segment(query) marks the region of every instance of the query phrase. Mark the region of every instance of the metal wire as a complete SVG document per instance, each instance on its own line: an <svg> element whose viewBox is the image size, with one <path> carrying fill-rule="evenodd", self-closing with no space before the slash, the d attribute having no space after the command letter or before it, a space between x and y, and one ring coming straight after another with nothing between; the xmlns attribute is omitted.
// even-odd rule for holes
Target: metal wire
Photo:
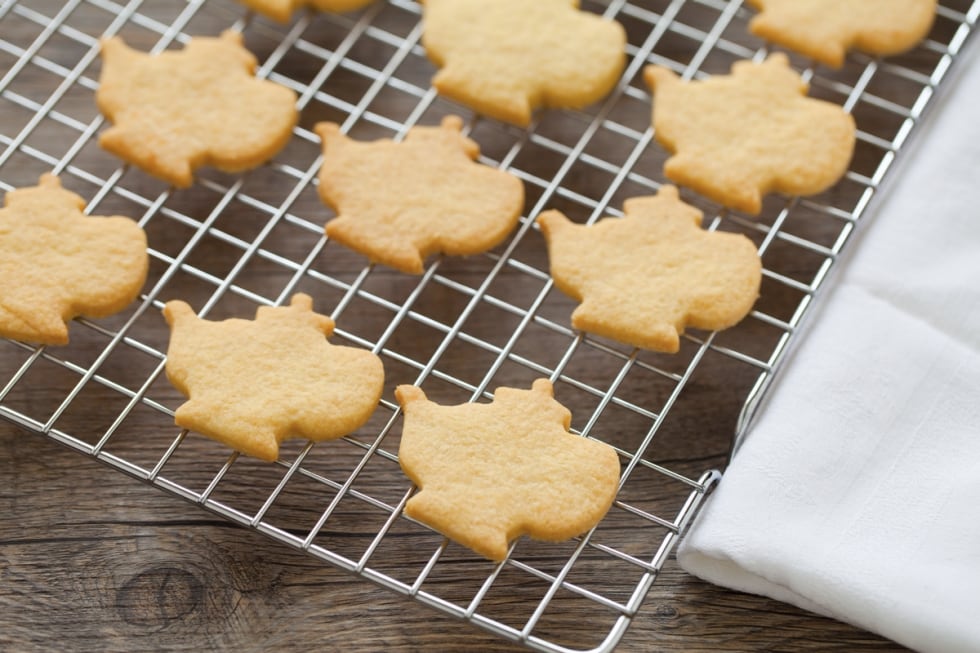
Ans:
<svg viewBox="0 0 980 653"><path fill-rule="evenodd" d="M740 434L792 343L811 305L977 21L980 1L941 1L933 35L910 55L884 60L853 54L842 71L828 71L793 58L814 94L839 103L858 119L858 154L844 179L833 191L811 198L771 198L759 218L748 218L687 195L706 211L708 228L745 233L756 243L765 263L763 298L745 323L725 333L688 333L677 357L656 356L572 331L567 324L568 304L552 287L545 259L534 253L535 216L558 205L583 223L618 214L623 198L659 189L661 153L650 129L650 94L638 80L646 63L664 64L689 80L726 71L735 59L764 59L769 49L745 30L752 13L737 0L614 0L582 3L584 8L621 21L629 31L628 68L609 97L585 111L544 111L524 130L473 117L466 131L484 147L480 161L520 176L529 191L525 217L507 242L469 268L437 258L421 277L393 279L324 238L321 226L329 214L313 194L321 159L313 122L332 119L354 136L403 138L410 127L467 110L438 97L428 82L433 70L420 45L422 8L412 0L379 1L352 15L304 14L285 27L248 14L231 0L0 2L0 190L32 184L42 172L53 171L90 200L85 211L134 215L150 236L151 276L140 301L116 319L76 321L70 347L48 349L0 339L0 416L291 547L538 651L614 648L720 472L672 463L654 455L695 375L736 367L745 386ZM167 328L156 315L168 298L191 298L202 316L249 315L256 305L279 305L304 288L330 308L338 339L372 350L384 359L390 383L417 383L460 401L491 398L493 387L549 377L575 414L574 431L612 443L624 462L620 495L609 517L593 532L539 556L535 544L519 540L501 565L473 564L465 581L449 582L444 562L466 560L465 553L401 513L413 487L375 483L375 476L397 474L398 407L386 399L368 427L338 443L285 445L279 463L262 467L171 425L178 398L163 377ZM287 150L258 171L234 177L204 170L194 191L176 192L114 161L94 144L104 124L94 107L100 38L117 34L154 53L226 27L242 31L261 62L257 74L295 90L303 117ZM549 619L570 604L595 612L596 640L569 642ZM519 621L495 617L496 594L520 592L527 611ZM404 554L405 541L417 552L414 570L390 569L387 558ZM97 429L75 413L91 411L90 394L101 402ZM357 546L340 543L334 534L354 524ZM489 316L502 327L492 333L477 325ZM149 430L137 444L131 431L135 422ZM609 432L609 423L630 425L628 433ZM245 479L257 489L242 494Z"/></svg>

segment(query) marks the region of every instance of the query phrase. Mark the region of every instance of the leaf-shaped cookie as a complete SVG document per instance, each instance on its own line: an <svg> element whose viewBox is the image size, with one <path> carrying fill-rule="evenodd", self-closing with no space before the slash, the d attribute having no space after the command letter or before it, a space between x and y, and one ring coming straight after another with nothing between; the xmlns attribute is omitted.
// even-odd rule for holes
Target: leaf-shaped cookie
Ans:
<svg viewBox="0 0 980 653"><path fill-rule="evenodd" d="M617 492L620 471L617 453L608 445L569 433L570 412L553 398L553 387L547 379L538 379L529 390L497 388L493 403L442 406L428 400L420 387L399 385L394 392L406 416L398 457L404 472L421 490L406 503L405 513L493 561L505 558L510 541L522 534L548 541L558 541L581 534L596 525L610 508Z"/></svg>
<svg viewBox="0 0 980 653"><path fill-rule="evenodd" d="M761 260L751 241L743 235L701 230L702 212L680 200L675 186L663 186L656 196L627 199L624 218L606 218L593 225L575 225L558 211L546 211L537 218L548 244L551 273L558 288L581 303L572 314L573 327L638 347L672 353L679 350L679 336L687 326L712 330L730 327L745 317L758 297L761 280Z"/></svg>
<svg viewBox="0 0 980 653"><path fill-rule="evenodd" d="M189 400L175 411L176 425L199 432L237 450L263 460L276 461L280 442L288 437L302 437L317 441L336 439L354 431L367 421L380 400L384 377L381 360L369 351L330 344L325 338L333 333L334 323L329 317L312 312L312 298L303 294L295 294L289 307L259 307L256 320L232 319L216 322L200 319L186 303L174 300L165 304L164 315L172 330L165 369L169 379Z"/></svg>
<svg viewBox="0 0 980 653"><path fill-rule="evenodd" d="M842 67L847 49L853 48L875 55L888 55L897 54L911 48L926 36L932 26L937 4L936 0L793 0L747 0L751 4L762 11L750 21L749 28L752 33L805 55L834 68Z"/></svg>
<svg viewBox="0 0 980 653"><path fill-rule="evenodd" d="M104 317L122 310L137 297L148 272L147 242L143 230L130 218L86 216L82 213L85 203L81 197L62 188L58 177L46 174L41 177L38 186L13 190L6 195L4 208L0 210L0 335L39 344L66 344L68 340L67 322L77 316Z"/></svg>
<svg viewBox="0 0 980 653"><path fill-rule="evenodd" d="M294 11L302 7L308 7L319 11L330 12L342 12L353 11L369 4L375 0L238 0L241 4L274 20L285 23L289 21Z"/></svg>
<svg viewBox="0 0 980 653"><path fill-rule="evenodd" d="M522 211L524 199L523 185L518 178L503 171L476 163L480 146L461 134L462 120L455 116L447 116L440 127L414 127L401 143L386 139L369 142L357 142L343 135L335 123L320 123L314 128L323 140L324 157L319 179L319 196L339 215L326 225L326 235L375 261L408 273L422 273L424 258L437 251L456 256L482 253L499 244L516 225Z"/></svg>
<svg viewBox="0 0 980 653"><path fill-rule="evenodd" d="M422 40L428 56L440 69L432 83L439 93L469 106L479 113L522 126L528 125L535 107L580 108L599 100L613 88L625 65L625 31L618 23L578 10L578 0L424 0L424 30Z"/></svg>
<svg viewBox="0 0 980 653"><path fill-rule="evenodd" d="M778 52L759 65L746 60L734 63L732 75L711 77L702 81L684 82L665 67L647 66L644 77L654 91L653 124L657 141L673 154L664 166L666 177L726 206L757 215L764 193L779 192L791 195L818 194L838 181L846 171L854 149L856 129L853 118L835 104L806 97L808 86L789 65L786 55Z"/></svg>
<svg viewBox="0 0 980 653"><path fill-rule="evenodd" d="M212 165L226 172L237 172L257 166L275 155L287 142L297 121L296 96L291 90L269 81L255 78L256 58L242 46L242 35L227 30L218 38L193 37L183 50L150 55L131 49L117 36L102 43L103 68L96 98L100 111L115 124L100 136L99 143L106 150L177 187L189 187L193 182L193 170L204 165Z"/></svg>

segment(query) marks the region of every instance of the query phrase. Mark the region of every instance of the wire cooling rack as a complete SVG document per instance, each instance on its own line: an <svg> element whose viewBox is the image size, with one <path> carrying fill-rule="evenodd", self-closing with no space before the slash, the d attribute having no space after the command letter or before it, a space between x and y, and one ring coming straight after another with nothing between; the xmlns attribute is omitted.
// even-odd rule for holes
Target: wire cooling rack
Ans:
<svg viewBox="0 0 980 653"><path fill-rule="evenodd" d="M89 213L132 215L149 234L151 273L140 300L122 314L105 320L76 320L68 347L46 349L0 339L0 416L346 571L538 650L612 649L634 618L702 498L719 477L717 459L688 450L692 427L716 422L728 433L745 423L782 360L817 292L968 37L980 11L976 1L942 0L931 36L911 53L882 61L854 54L838 72L793 57L815 96L837 102L855 116L859 130L856 154L846 178L826 193L808 199L771 197L756 219L728 212L687 193L685 199L705 209L707 228L744 233L757 244L765 265L761 299L744 323L722 333L690 332L676 356L634 351L569 329L572 302L552 288L543 241L532 221L544 208L558 208L581 223L619 212L624 199L657 191L666 154L652 140L649 93L640 78L643 65L657 62L691 79L728 71L735 59L764 59L767 46L747 33L751 10L729 0L617 0L583 3L583 8L620 21L628 32L628 67L610 97L584 111L542 111L527 130L484 119L437 96L428 83L434 71L420 46L421 6L408 0L379 1L351 15L301 14L286 26L249 15L231 0L36 1L0 0L0 188L33 185L41 173L55 171L66 186L89 200ZM554 380L557 398L573 411L573 430L616 446L624 467L615 507L591 534L560 545L518 540L505 563L492 566L402 515L413 488L398 470L396 455L401 424L391 389L399 383L419 383L441 404L488 399L497 386L527 387L538 376ZM173 426L172 411L182 401L162 375L168 331L158 311L166 300L183 298L208 318L250 317L259 305L281 304L302 290L339 324L333 341L368 348L383 357L387 376L384 399L374 418L354 435L332 443L287 442L278 464L261 464ZM320 146L310 128L320 120L336 121L355 138L403 137L414 124L434 124L451 112L469 118L468 134L482 146L481 162L511 171L526 183L527 201L521 224L507 242L483 257L432 260L419 278L372 266L321 235L330 213L315 196ZM303 115L292 142L271 164L236 177L205 170L192 190L174 191L100 151L95 140L105 125L95 107L99 37L120 33L135 48L158 51L229 28L240 30L260 62L259 74L296 90ZM562 620L585 613L594 625L594 640L569 642Z"/></svg>

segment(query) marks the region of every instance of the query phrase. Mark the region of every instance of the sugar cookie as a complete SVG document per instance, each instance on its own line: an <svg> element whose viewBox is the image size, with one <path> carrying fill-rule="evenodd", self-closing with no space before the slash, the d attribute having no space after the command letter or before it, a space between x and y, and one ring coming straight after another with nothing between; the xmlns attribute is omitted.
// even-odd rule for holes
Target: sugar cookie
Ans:
<svg viewBox="0 0 980 653"><path fill-rule="evenodd" d="M408 273L421 273L426 256L438 252L456 256L476 254L490 249L503 241L516 225L523 208L524 194L522 181L510 174L475 162L480 150L476 143L461 134L462 120L454 115L444 118L440 127L414 127L400 143L385 139L369 142L358 142L347 138L334 123L321 123L314 128L323 141L324 157L319 179L319 196L339 214L325 226L327 236L376 261Z"/></svg>
<svg viewBox="0 0 980 653"><path fill-rule="evenodd" d="M775 191L794 196L820 193L839 180L847 170L855 145L856 129L853 118L836 104L806 97L808 85L790 68L787 56L778 52L759 65L746 60L734 63L732 75L714 76L702 81L682 82L672 71L656 65L645 68L645 80L654 90L653 123L657 141L674 155L667 160L663 171L670 180L688 187L728 207L756 215L761 209L762 195Z"/></svg>
<svg viewBox="0 0 980 653"><path fill-rule="evenodd" d="M680 200L675 186L663 186L656 196L627 199L624 218L606 218L592 225L575 225L558 211L544 211L537 220L548 243L551 273L558 288L581 303L572 314L573 327L642 348L671 353L679 350L679 336L687 326L712 330L724 329L737 323L748 313L758 296L761 282L761 260L754 245L743 235L701 230L702 212Z"/></svg>
<svg viewBox="0 0 980 653"><path fill-rule="evenodd" d="M189 305L179 300L166 303L163 313L172 331L165 369L170 382L189 399L176 410L175 424L203 434L244 453L267 461L277 460L280 441L290 437L302 437L317 441L335 439L353 432L365 423L380 401L384 378L382 361L370 351L331 344L325 339L333 333L334 323L329 317L313 312L311 297L296 293L288 307L259 307L255 320L232 319L216 322L199 319Z"/></svg>
<svg viewBox="0 0 980 653"><path fill-rule="evenodd" d="M183 50L150 55L130 49L118 36L105 40L102 45L103 68L96 98L100 110L114 125L100 135L99 144L108 151L179 188L189 187L193 182L194 169L204 165L212 165L225 172L237 172L258 166L276 154L287 142L297 121L296 96L291 90L269 81L255 78L256 58L243 47L241 34L227 30L218 38L192 38Z"/></svg>
<svg viewBox="0 0 980 653"><path fill-rule="evenodd" d="M618 23L578 9L578 0L424 0L424 29L422 40L428 56L440 69L432 83L440 94L465 104L479 113L521 126L528 125L535 107L582 108L607 95L615 85L625 65L626 32Z"/></svg>
<svg viewBox="0 0 980 653"><path fill-rule="evenodd" d="M136 298L145 281L148 270L146 235L136 222L126 217L84 216L85 202L81 197L61 187L60 179L47 173L41 177L38 186L9 191L5 199L5 208L0 209L0 335L37 344L63 345L68 343L68 321L78 316L104 317L122 310Z"/></svg>
<svg viewBox="0 0 980 653"><path fill-rule="evenodd" d="M237 0L242 4L251 9L281 23L288 22L295 11L301 8L306 7L319 11L328 12L342 12L353 11L369 4L375 0Z"/></svg>
<svg viewBox="0 0 980 653"><path fill-rule="evenodd" d="M421 489L407 503L404 512L492 561L505 558L510 541L524 533L541 540L560 541L586 532L599 522L611 506L617 492L620 469L617 453L608 445L568 433L571 417L570 412L553 398L552 384L546 379L538 379L529 390L497 388L493 403L443 406L430 402L420 388L408 385L397 386L395 394L406 415L398 459L404 471Z"/></svg>
<svg viewBox="0 0 980 653"><path fill-rule="evenodd" d="M761 12L750 21L749 29L755 35L805 55L834 68L840 68L843 64L847 50L852 48L874 55L886 56L901 53L913 47L927 35L933 23L937 4L935 0L798 0L747 0Z"/></svg>

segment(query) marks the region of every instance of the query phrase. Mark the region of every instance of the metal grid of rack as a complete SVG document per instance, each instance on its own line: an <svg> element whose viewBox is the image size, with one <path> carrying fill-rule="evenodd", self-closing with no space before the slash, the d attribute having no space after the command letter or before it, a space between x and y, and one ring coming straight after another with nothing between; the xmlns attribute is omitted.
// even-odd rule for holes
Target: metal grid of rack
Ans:
<svg viewBox="0 0 980 653"><path fill-rule="evenodd" d="M672 458L684 436L685 415L701 409L704 378L739 385L742 427L783 359L816 295L977 21L980 4L972 0L943 0L930 38L909 54L883 61L853 54L841 71L829 71L794 57L814 95L839 103L858 120L858 145L850 171L836 187L813 198L770 197L759 218L748 218L684 194L705 211L707 228L744 233L757 244L765 265L762 298L743 324L722 333L690 332L676 356L637 351L569 329L572 302L553 289L535 216L545 208L558 208L581 223L618 214L624 198L656 192L666 155L651 139L650 96L639 75L647 63L665 64L688 79L726 72L736 59L763 59L769 50L745 29L752 12L736 0L614 0L583 3L583 8L620 21L628 29L628 66L611 96L584 111L543 111L526 130L483 119L437 96L428 83L433 71L420 45L422 7L412 0L382 0L350 15L302 14L284 26L248 14L231 0L70 0L63 2L0 0L0 189L32 185L41 173L53 171L87 200L89 213L132 215L148 233L152 271L139 301L122 314L103 320L76 320L67 348L37 347L0 339L0 416L231 520L406 596L538 650L611 649L622 636L719 471ZM573 415L573 430L616 446L624 465L620 493L613 510L593 532L564 544L543 544L521 539L499 566L482 561L401 514L413 489L397 468L400 416L390 390L399 383L416 383L442 404L488 399L500 385L527 387L535 377L549 377ZM163 376L167 331L158 311L166 300L183 298L209 319L252 315L257 306L283 303L302 290L339 325L333 341L367 348L382 356L388 378L382 404L368 425L337 443L286 442L278 464L260 464L172 426L173 409L182 401ZM481 162L508 170L525 181L528 201L520 225L505 243L484 257L431 260L420 278L375 267L323 237L322 225L331 215L314 193L321 152L312 125L330 119L355 138L401 137L415 124L433 124L451 112L471 118L466 132L482 146ZM175 191L101 153L95 141L104 124L95 107L101 37L120 33L135 48L158 51L229 28L240 30L260 62L258 74L296 90L303 117L291 143L271 164L237 177L204 170L193 190ZM594 616L595 641L564 641L561 615L584 608ZM520 618L498 616L498 604L526 607Z"/></svg>

